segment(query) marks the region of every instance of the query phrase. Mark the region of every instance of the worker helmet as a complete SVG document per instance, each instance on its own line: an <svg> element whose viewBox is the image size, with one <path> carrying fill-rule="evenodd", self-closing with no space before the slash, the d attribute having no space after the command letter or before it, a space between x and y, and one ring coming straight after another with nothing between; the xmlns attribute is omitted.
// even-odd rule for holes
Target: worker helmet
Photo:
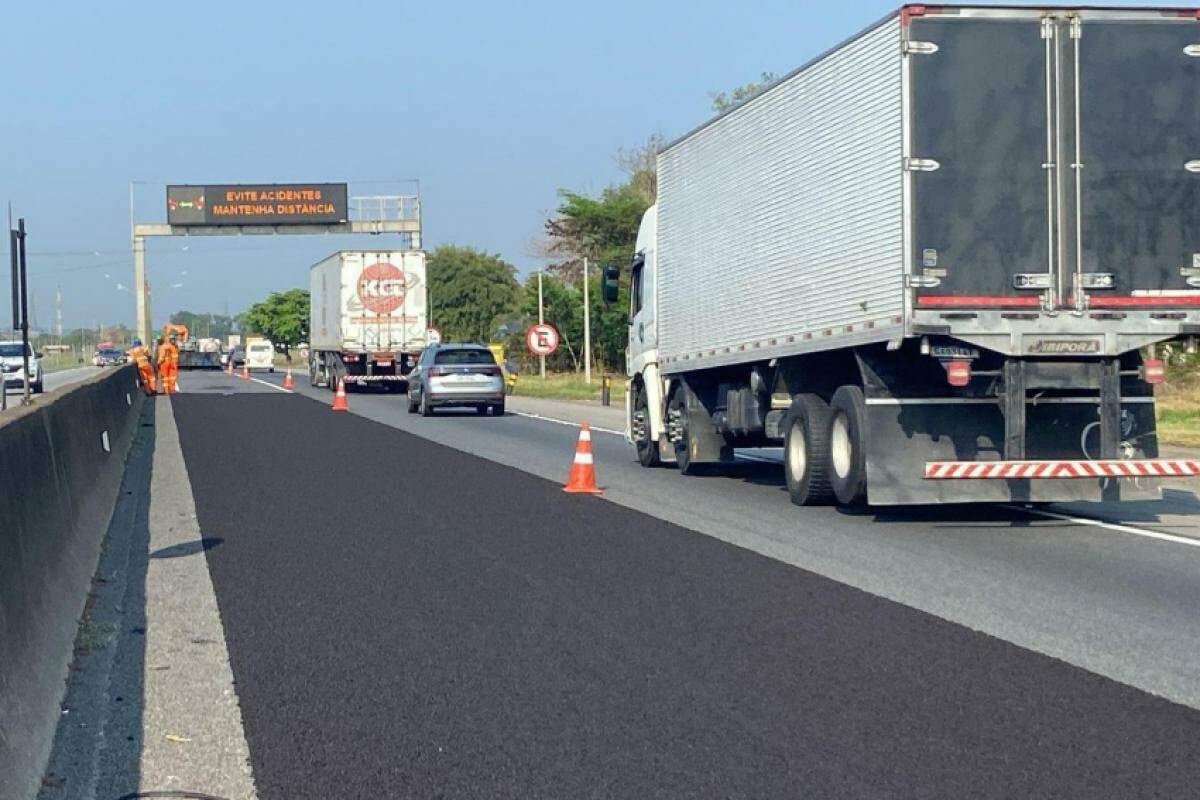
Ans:
<svg viewBox="0 0 1200 800"><path fill-rule="evenodd" d="M135 346L141 346L142 344L140 338L134 338L132 341L132 345Z"/></svg>

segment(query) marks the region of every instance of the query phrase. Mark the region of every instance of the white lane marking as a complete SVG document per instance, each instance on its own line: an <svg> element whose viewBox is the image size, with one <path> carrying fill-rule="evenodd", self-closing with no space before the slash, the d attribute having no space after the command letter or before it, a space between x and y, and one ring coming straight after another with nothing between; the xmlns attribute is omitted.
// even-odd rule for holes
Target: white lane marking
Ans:
<svg viewBox="0 0 1200 800"><path fill-rule="evenodd" d="M516 415L537 420L544 421L577 428L582 424L569 421L527 412L513 411ZM589 424L590 430L624 437L624 432L618 430L610 429Z"/></svg>
<svg viewBox="0 0 1200 800"><path fill-rule="evenodd" d="M998 504L1002 507L1032 515L1038 515L1042 517L1102 528L1122 533L1195 547L1200 547L1200 540L1173 534L1165 533L1083 517L1079 517L1038 509L1026 508L1020 505ZM532 419L579 428L578 423L532 413L513 411L514 414ZM736 457L745 460L774 464L782 466L784 462L780 459L741 452ZM592 430L624 437L624 432L591 425Z"/></svg>
<svg viewBox="0 0 1200 800"><path fill-rule="evenodd" d="M1166 533L1084 517L1079 517L1041 509L1026 508L1019 505L1005 505L1003 507L1033 515L1037 515L1042 517L1102 528L1122 533L1195 547L1200 547L1200 539L1191 538L1174 534Z"/></svg>
<svg viewBox="0 0 1200 800"><path fill-rule="evenodd" d="M289 390L265 380L264 380L250 376L249 380L253 381L280 391L288 393L293 393L292 390Z"/></svg>

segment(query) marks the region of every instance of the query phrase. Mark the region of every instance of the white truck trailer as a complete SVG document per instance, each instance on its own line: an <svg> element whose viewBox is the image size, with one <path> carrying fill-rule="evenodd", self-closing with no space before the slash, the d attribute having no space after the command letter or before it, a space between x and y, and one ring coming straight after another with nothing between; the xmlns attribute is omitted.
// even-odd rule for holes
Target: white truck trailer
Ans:
<svg viewBox="0 0 1200 800"><path fill-rule="evenodd" d="M427 327L425 252L413 250L339 251L310 267L310 381L334 389L343 379L347 386L379 386L406 388L407 377L425 344Z"/></svg>
<svg viewBox="0 0 1200 800"><path fill-rule="evenodd" d="M1200 333L1200 24L1194 11L907 6L781 79L761 94L666 146L657 157L658 198L642 220L633 261L628 349L628 433L644 466L673 461L685 475L730 460L736 447L783 446L787 488L796 504L905 504L973 501L1049 501L1129 498L1157 490L1158 477L1197 474L1197 462L1158 458L1152 387L1164 377L1153 346ZM617 271L606 269L604 294L614 298Z"/></svg>

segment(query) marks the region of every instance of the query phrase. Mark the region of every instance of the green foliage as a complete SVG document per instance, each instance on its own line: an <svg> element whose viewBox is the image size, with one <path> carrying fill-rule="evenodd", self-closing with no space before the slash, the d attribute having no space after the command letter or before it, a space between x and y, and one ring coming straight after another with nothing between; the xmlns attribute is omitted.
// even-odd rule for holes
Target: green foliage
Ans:
<svg viewBox="0 0 1200 800"><path fill-rule="evenodd" d="M308 340L309 334L309 316L310 298L308 290L292 289L284 292L272 292L265 301L252 305L244 316L244 324L249 332L261 334L286 353L290 348Z"/></svg>
<svg viewBox="0 0 1200 800"><path fill-rule="evenodd" d="M171 323L185 325L189 330L190 335L194 338L215 338L224 339L235 330L235 318L227 315L207 313L196 313L185 310L181 310L172 314L169 319Z"/></svg>
<svg viewBox="0 0 1200 800"><path fill-rule="evenodd" d="M718 114L723 113L752 98L759 94L778 80L777 76L771 72L763 72L759 80L749 82L728 92L709 92L712 110Z"/></svg>
<svg viewBox="0 0 1200 800"><path fill-rule="evenodd" d="M430 253L427 262L431 324L441 332L443 341L477 342L485 344L491 342L502 319L511 312L518 302L520 287L515 277L515 268L498 256L467 247L442 245Z"/></svg>

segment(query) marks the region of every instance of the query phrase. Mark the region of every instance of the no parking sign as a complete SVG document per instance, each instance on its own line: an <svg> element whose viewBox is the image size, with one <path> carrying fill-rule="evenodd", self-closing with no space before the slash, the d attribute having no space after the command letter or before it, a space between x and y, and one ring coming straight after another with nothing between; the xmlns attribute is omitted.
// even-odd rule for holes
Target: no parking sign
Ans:
<svg viewBox="0 0 1200 800"><path fill-rule="evenodd" d="M538 356L548 356L556 350L559 339L559 334L553 326L547 323L538 323L528 329L526 335L526 343L531 353Z"/></svg>

